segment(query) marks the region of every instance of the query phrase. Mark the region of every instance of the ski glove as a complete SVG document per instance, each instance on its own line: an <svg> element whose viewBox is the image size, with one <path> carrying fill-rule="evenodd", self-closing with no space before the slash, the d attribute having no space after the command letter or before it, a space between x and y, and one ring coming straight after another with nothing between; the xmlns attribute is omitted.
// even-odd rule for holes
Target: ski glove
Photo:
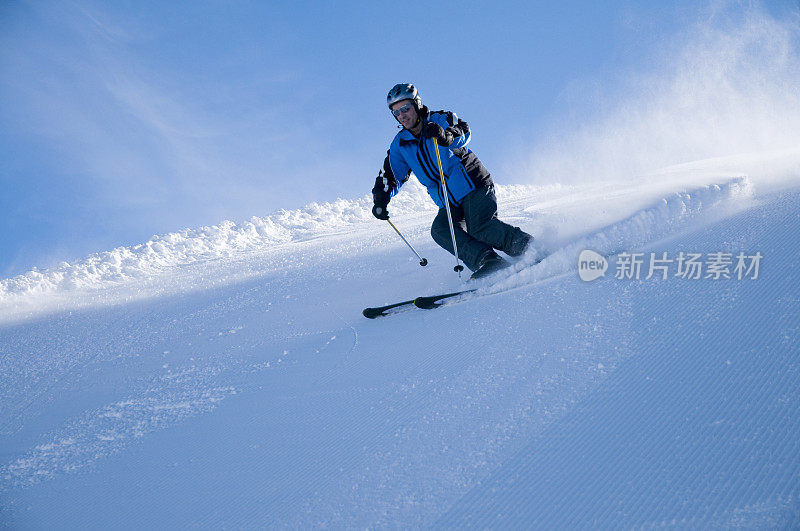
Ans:
<svg viewBox="0 0 800 531"><path fill-rule="evenodd" d="M373 206L372 211L373 215L378 219L383 220L388 220L389 218L388 210L386 205L377 205L377 204Z"/></svg>
<svg viewBox="0 0 800 531"><path fill-rule="evenodd" d="M382 220L387 220L389 219L387 207L391 197L389 180L382 171L376 179L375 186L372 191L373 195L374 205L372 212L375 217Z"/></svg>
<svg viewBox="0 0 800 531"><path fill-rule="evenodd" d="M423 128L425 135L430 138L436 138L439 145L446 147L453 143L454 135L450 128L444 129L438 124L434 122L426 122Z"/></svg>

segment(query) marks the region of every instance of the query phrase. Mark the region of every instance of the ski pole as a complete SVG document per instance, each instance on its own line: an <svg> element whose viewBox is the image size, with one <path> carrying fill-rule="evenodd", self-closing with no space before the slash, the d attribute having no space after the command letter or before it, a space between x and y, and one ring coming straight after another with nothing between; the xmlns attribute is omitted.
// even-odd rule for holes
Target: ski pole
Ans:
<svg viewBox="0 0 800 531"><path fill-rule="evenodd" d="M393 223L388 219L386 220L400 237L412 251L417 257L420 261L420 266L426 266L428 262L425 258L422 258L419 254L414 248L406 239Z"/></svg>
<svg viewBox="0 0 800 531"><path fill-rule="evenodd" d="M464 268L460 263L458 255L457 247L452 216L449 204L449 200L439 152L438 143L437 139L433 138L436 155L441 181L443 199L445 203L446 209L456 262L456 265L453 270L458 273L461 279L461 272Z"/></svg>

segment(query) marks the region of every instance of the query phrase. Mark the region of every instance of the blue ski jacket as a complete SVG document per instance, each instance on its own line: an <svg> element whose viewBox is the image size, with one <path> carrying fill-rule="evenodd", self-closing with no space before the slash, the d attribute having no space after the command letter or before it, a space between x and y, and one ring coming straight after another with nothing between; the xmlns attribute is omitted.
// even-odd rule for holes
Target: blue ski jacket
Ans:
<svg viewBox="0 0 800 531"><path fill-rule="evenodd" d="M422 131L417 138L409 130L403 129L393 139L376 182L376 187L380 186L393 198L412 173L424 185L434 202L441 208L445 207L439 171L433 139L426 137ZM466 195L477 188L492 185L491 175L472 151L465 147L470 142L470 132L468 124L457 117L455 113L446 111L427 112L427 108L423 108L420 114L421 120L434 122L453 134L453 142L447 147L439 145L440 156L449 200L452 205L459 206Z"/></svg>

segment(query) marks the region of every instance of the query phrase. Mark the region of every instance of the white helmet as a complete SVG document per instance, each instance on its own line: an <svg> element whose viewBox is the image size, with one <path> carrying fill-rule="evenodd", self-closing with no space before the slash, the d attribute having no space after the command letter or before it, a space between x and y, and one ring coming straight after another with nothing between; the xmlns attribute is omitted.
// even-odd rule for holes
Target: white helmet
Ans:
<svg viewBox="0 0 800 531"><path fill-rule="evenodd" d="M422 109L422 102L417 90L413 84L406 83L402 83L394 86L389 92L387 96L387 104L390 109L393 104L401 101L409 99L413 101L418 112Z"/></svg>

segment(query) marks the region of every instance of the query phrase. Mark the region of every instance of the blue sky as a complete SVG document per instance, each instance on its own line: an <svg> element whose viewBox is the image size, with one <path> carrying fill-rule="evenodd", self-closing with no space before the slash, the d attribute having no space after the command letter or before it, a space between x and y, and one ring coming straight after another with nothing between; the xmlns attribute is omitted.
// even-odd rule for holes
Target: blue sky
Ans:
<svg viewBox="0 0 800 531"><path fill-rule="evenodd" d="M698 7L696 2L419 2L169 2L7 1L0 4L0 212L0 278L119 246L143 242L153 234L265 215L281 208L294 209L310 202L359 197L369 191L396 127L384 104L386 91L396 82L414 82L429 107L455 110L473 129L473 148L500 183L529 182L532 178L516 162L551 129L579 123L607 101L623 97L631 73L654 71L688 29L723 11L749 10L750 3L714 2ZM797 1L768 3L764 8L778 16L797 16Z"/></svg>

